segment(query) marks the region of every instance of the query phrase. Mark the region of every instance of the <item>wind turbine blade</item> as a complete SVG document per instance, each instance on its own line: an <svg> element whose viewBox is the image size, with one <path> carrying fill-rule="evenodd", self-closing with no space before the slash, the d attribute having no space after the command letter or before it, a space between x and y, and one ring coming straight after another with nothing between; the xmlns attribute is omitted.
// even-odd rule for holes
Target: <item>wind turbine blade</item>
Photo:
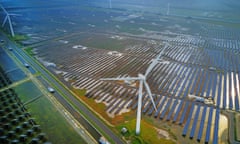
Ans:
<svg viewBox="0 0 240 144"><path fill-rule="evenodd" d="M158 59L159 61L160 59L163 54L165 50L168 46L170 44L166 43L163 49L155 59L153 59L151 63L147 69L145 73L145 77L149 76L148 75L156 65L158 63Z"/></svg>
<svg viewBox="0 0 240 144"><path fill-rule="evenodd" d="M158 59L158 61L163 54L165 50L168 46L170 44L166 43L163 49L159 54L156 59Z"/></svg>
<svg viewBox="0 0 240 144"><path fill-rule="evenodd" d="M8 14L9 28L10 26L11 35L14 37L15 36L14 31L12 25L12 23L9 15Z"/></svg>
<svg viewBox="0 0 240 144"><path fill-rule="evenodd" d="M143 80L140 80L139 88L138 97L138 103L137 112L136 127L136 133L137 135L140 134L140 127L141 115L142 101L142 94L143 84Z"/></svg>
<svg viewBox="0 0 240 144"><path fill-rule="evenodd" d="M135 77L127 77L123 78L101 78L100 80L106 81L117 80L138 80L141 78Z"/></svg>
<svg viewBox="0 0 240 144"><path fill-rule="evenodd" d="M8 15L12 16L22 16L22 14L18 14L17 14L12 13Z"/></svg>
<svg viewBox="0 0 240 144"><path fill-rule="evenodd" d="M3 8L3 10L7 15L8 13L5 8L1 5L0 6L2 10Z"/></svg>
<svg viewBox="0 0 240 144"><path fill-rule="evenodd" d="M152 95L150 88L146 81L144 81L144 84L146 89L148 93L148 97L149 96L151 100L155 110L157 111L157 109L154 101Z"/></svg>
<svg viewBox="0 0 240 144"><path fill-rule="evenodd" d="M154 67L158 62L156 59L153 59L151 63L147 69L145 73L145 77L147 77L150 72L151 72Z"/></svg>
<svg viewBox="0 0 240 144"><path fill-rule="evenodd" d="M6 16L4 19L3 24L2 22L2 26L3 28L6 22L8 17Z"/></svg>

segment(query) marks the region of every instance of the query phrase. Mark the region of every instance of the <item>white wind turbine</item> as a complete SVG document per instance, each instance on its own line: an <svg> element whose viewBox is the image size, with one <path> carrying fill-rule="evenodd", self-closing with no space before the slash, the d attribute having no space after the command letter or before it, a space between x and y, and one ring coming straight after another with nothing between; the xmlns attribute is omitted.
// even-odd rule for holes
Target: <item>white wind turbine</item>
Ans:
<svg viewBox="0 0 240 144"><path fill-rule="evenodd" d="M0 6L6 15L2 24L2 26L3 28L6 23L8 19L8 21L11 33L11 34L14 38L15 34L13 29L12 22L10 16L17 15L19 14L9 14L1 4Z"/></svg>
<svg viewBox="0 0 240 144"><path fill-rule="evenodd" d="M160 59L164 51L168 45L168 43L166 43L165 47L163 49L157 57L151 61L151 63L147 69L145 73L145 75L141 74L138 74L138 77L131 77L113 78L103 78L99 80L108 81L116 80L133 81L139 81L138 99L137 117L136 124L136 133L137 135L140 134L140 127L141 115L142 101L142 97L143 85L144 85L146 90L147 90L148 95L150 98L155 110L157 111L157 109L154 101L152 95L150 88L147 82L146 83L146 79L148 75L157 63L159 63L161 59ZM168 62L164 62L162 63L166 63Z"/></svg>

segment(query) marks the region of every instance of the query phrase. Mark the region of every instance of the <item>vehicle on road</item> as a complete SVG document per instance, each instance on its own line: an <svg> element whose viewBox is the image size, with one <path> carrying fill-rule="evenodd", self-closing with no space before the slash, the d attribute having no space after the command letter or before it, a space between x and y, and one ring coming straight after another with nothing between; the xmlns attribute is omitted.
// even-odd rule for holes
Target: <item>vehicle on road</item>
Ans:
<svg viewBox="0 0 240 144"><path fill-rule="evenodd" d="M24 63L24 65L27 69L28 68L31 66L27 63Z"/></svg>
<svg viewBox="0 0 240 144"><path fill-rule="evenodd" d="M48 91L51 93L54 93L55 91L52 87L48 87Z"/></svg>
<svg viewBox="0 0 240 144"><path fill-rule="evenodd" d="M105 137L104 139L103 135L101 138L100 136L99 143L100 144L109 144L111 143L107 141Z"/></svg>
<svg viewBox="0 0 240 144"><path fill-rule="evenodd" d="M13 48L9 47L8 49L9 51L13 51Z"/></svg>

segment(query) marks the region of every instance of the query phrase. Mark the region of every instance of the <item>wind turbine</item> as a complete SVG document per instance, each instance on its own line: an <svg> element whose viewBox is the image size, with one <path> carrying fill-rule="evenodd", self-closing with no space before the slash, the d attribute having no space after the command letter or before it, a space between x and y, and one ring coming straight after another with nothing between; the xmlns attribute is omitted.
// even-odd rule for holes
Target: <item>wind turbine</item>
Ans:
<svg viewBox="0 0 240 144"><path fill-rule="evenodd" d="M2 24L2 26L3 28L6 23L8 19L8 21L11 33L11 34L14 38L15 34L13 29L12 22L10 16L17 15L19 14L9 14L1 4L0 6L3 10L6 15Z"/></svg>
<svg viewBox="0 0 240 144"><path fill-rule="evenodd" d="M151 61L151 63L147 69L145 73L145 75L141 74L138 74L138 77L131 77L113 78L103 78L99 80L108 81L122 80L127 81L139 81L138 98L137 118L136 123L136 133L137 135L140 134L140 128L141 114L142 102L142 98L143 84L147 91L149 98L150 98L155 110L157 111L157 109L154 101L152 95L150 88L147 82L146 83L146 79L148 75L157 63L159 63L159 61L164 51L168 45L167 43L160 53L156 58Z"/></svg>

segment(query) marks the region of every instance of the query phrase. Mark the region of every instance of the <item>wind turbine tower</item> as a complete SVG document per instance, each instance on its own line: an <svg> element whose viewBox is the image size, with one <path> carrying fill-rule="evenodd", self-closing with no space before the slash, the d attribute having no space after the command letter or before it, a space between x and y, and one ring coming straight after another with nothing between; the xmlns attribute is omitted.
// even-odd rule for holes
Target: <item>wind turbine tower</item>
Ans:
<svg viewBox="0 0 240 144"><path fill-rule="evenodd" d="M170 11L170 3L168 3L167 11L167 15L169 15Z"/></svg>
<svg viewBox="0 0 240 144"><path fill-rule="evenodd" d="M111 10L112 6L112 0L109 0L109 7Z"/></svg>
<svg viewBox="0 0 240 144"><path fill-rule="evenodd" d="M151 63L147 69L144 75L142 74L138 74L138 77L131 77L113 78L103 78L99 80L108 81L116 81L120 80L127 81L139 81L138 98L137 119L136 117L136 134L139 135L140 133L140 128L141 116L142 102L143 90L143 86L144 86L152 103L155 110L157 111L157 109L153 98L152 95L150 88L146 80L146 79L148 75L156 65L157 64L160 62L161 63L167 63L163 61L164 62L159 61L161 60L161 57L165 49L167 48L168 44L168 42L163 49L157 57L151 61Z"/></svg>

